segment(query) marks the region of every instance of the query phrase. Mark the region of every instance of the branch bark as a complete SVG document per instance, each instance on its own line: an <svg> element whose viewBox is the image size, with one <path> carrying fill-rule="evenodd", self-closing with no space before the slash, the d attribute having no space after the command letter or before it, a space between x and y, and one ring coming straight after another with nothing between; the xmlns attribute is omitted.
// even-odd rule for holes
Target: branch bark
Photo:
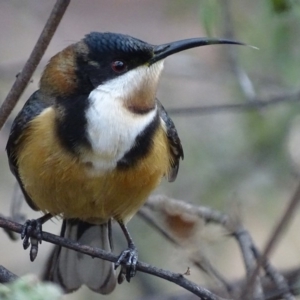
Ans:
<svg viewBox="0 0 300 300"><path fill-rule="evenodd" d="M2 128L5 122L21 96L41 59L45 52L60 22L71 0L57 0L50 15L38 40L32 52L23 69L20 74L19 74L7 96L0 108L0 129Z"/></svg>
<svg viewBox="0 0 300 300"><path fill-rule="evenodd" d="M183 213L187 213L191 215L195 215L207 222L212 222L220 225L231 235L236 239L242 254L246 270L247 282L251 282L253 286L253 293L247 292L243 293L243 290L236 291L231 285L227 285L233 293L229 294L240 295L242 291L242 299L253 299L265 299L263 292L261 279L258 273L254 273L258 263L262 263L262 266L266 274L281 292L283 299L290 300L294 299L285 278L270 264L266 254L262 262L261 259L261 255L255 245L250 234L243 226L238 218L232 218L226 215L208 207L198 206L193 205L181 200L174 199L161 195L157 195L155 196L151 196L145 204L145 206L154 211L167 214L174 209ZM300 194L300 184L287 211L284 218L286 223L296 205L296 199Z"/></svg>
<svg viewBox="0 0 300 300"><path fill-rule="evenodd" d="M300 267L286 271L281 272L286 279L291 290L294 295L300 295ZM140 298L138 300L196 300L198 299L195 295L191 294L183 293L179 294L175 294L153 295ZM278 289L274 283L271 283L267 280L265 278L262 282L265 293L265 300L278 300L282 299L282 292ZM238 280L230 283L236 289L240 289L243 284L243 280ZM211 289L212 292L222 295L222 291L218 289ZM242 297L238 299L243 299Z"/></svg>
<svg viewBox="0 0 300 300"><path fill-rule="evenodd" d="M286 209L283 213L280 219L274 229L270 237L260 258L259 259L256 267L248 281L247 285L242 295L246 295L251 292L254 280L257 276L259 272L261 266L267 263L266 262L267 258L271 253L274 249L280 238L293 218L293 217L300 202L300 183L298 183L296 190L289 203Z"/></svg>
<svg viewBox="0 0 300 300"><path fill-rule="evenodd" d="M168 108L168 113L171 115L185 116L186 115L196 115L194 116L202 115L206 115L220 113L239 113L243 112L254 111L265 108L281 104L295 103L300 101L300 90L296 90L296 91L284 93L283 94L265 98L258 97L246 103L231 104L217 105L199 106L178 108Z"/></svg>
<svg viewBox="0 0 300 300"><path fill-rule="evenodd" d="M13 281L17 279L19 277L13 273L5 268L4 266L0 265L0 283L8 283Z"/></svg>
<svg viewBox="0 0 300 300"><path fill-rule="evenodd" d="M206 300L224 300L224 299L212 293L208 290L204 288L199 286L192 282L186 279L183 274L175 273L155 267L143 262L138 262L137 266L137 270L144 273L150 274L174 283L182 287L187 290L196 295L201 299ZM82 253L90 256L99 258L113 262L117 262L118 256L98 248L94 248L86 245L83 245L77 242L51 234L47 232L43 232L42 240ZM22 225L15 222L7 219L0 216L0 227L16 232L20 234L22 230ZM33 237L37 237L35 233L33 233Z"/></svg>

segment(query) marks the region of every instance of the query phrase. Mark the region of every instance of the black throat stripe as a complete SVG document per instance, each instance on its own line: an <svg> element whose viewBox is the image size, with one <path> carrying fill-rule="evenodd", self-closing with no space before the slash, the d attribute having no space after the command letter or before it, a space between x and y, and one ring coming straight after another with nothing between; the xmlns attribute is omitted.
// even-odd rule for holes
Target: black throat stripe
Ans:
<svg viewBox="0 0 300 300"><path fill-rule="evenodd" d="M76 155L78 154L78 149L83 146L90 147L90 143L87 138L86 133L86 127L87 121L85 117L85 111L88 105L88 95L80 95L78 96L68 97L59 99L59 103L57 109L61 110L61 116L57 120L56 125L56 129L57 135L63 147L67 150Z"/></svg>
<svg viewBox="0 0 300 300"><path fill-rule="evenodd" d="M150 151L153 145L153 137L160 123L160 120L158 112L155 117L151 123L138 135L133 146L117 163L117 168L121 170L126 169L135 165L141 159L147 155Z"/></svg>

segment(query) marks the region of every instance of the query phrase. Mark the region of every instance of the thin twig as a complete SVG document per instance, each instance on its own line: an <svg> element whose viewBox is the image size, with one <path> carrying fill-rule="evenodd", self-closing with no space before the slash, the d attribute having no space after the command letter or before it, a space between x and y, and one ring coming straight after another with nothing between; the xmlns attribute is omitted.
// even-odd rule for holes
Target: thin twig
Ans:
<svg viewBox="0 0 300 300"><path fill-rule="evenodd" d="M247 255L249 257L243 257L246 265L247 274L247 278L250 279L254 270L255 270L256 266L255 262L256 262L260 259L261 255L259 251L255 245L248 231L244 229L242 225L238 224L237 223L237 228L233 232L234 237L236 238L239 244L242 251L243 256ZM266 260L262 266L265 272L267 277L271 280L276 287L276 291L281 292L283 299L288 300L293 300L294 298L291 293L288 283L284 276L274 267L270 263L268 259L264 259ZM256 279L256 289L261 289L263 284L262 280L263 278L259 279L259 275ZM257 295L253 297L257 300ZM250 248L251 253L248 252ZM262 298L265 299L266 295ZM248 263L251 262L251 264ZM256 295L256 293L253 294Z"/></svg>
<svg viewBox="0 0 300 300"><path fill-rule="evenodd" d="M285 300L293 300L295 299L291 291L287 281L283 275L269 263L268 259L266 259L264 264L263 267L265 271L267 276L272 280L278 289L278 292L281 292L282 298ZM255 256L257 260L259 260L261 256L261 255L257 248L253 245L252 247L253 253Z"/></svg>
<svg viewBox="0 0 300 300"><path fill-rule="evenodd" d="M16 182L15 183L12 198L10 208L10 214L9 219L14 221L18 223L23 223L27 220L25 215L21 213L21 208L23 203L25 202L24 197L20 188L19 184ZM17 240L20 236L14 232L4 229L4 230L12 240Z"/></svg>
<svg viewBox="0 0 300 300"><path fill-rule="evenodd" d="M300 295L300 268L298 268L282 271L281 272L287 280L290 289L294 295ZM196 300L198 299L194 294L180 293L182 294L176 293L177 294L172 293L174 294L154 295L139 298L139 300ZM278 300L282 299L282 293L278 290L276 285L268 280L267 278L263 278L262 282L265 293L265 300ZM240 289L244 282L243 280L238 280L231 282L231 285L235 287L236 291ZM214 293L223 296L221 291L217 288L211 288L210 290ZM237 298L240 300L244 300L245 299Z"/></svg>
<svg viewBox="0 0 300 300"><path fill-rule="evenodd" d="M266 99L261 98L257 98L250 102L245 103L233 104L216 105L202 106L186 107L180 108L168 108L168 114L183 116L188 115L205 115L228 112L229 113L245 112L249 111L253 111L275 105L282 104L286 104L294 102L299 102L300 98L300 90L292 92L288 92L284 94L266 98Z"/></svg>
<svg viewBox="0 0 300 300"><path fill-rule="evenodd" d="M23 69L17 78L3 103L0 109L0 129L2 128L9 115L15 106L20 97L24 91L42 57L50 42L71 0L57 0L48 19L40 36L32 52Z"/></svg>
<svg viewBox="0 0 300 300"><path fill-rule="evenodd" d="M19 237L19 235L12 231L8 229L4 228L3 229L6 234L7 234L10 239L14 241L18 239ZM4 216L0 214L0 218L2 218L13 221L17 221L15 220L14 220L10 217L4 217Z"/></svg>
<svg viewBox="0 0 300 300"><path fill-rule="evenodd" d="M300 201L300 183L298 183L298 186L285 211L282 215L279 221L273 231L265 247L259 260L258 261L257 266L249 280L247 284L245 289L242 294L242 298L250 292L253 286L254 281L259 272L261 266L265 264L267 258L271 253L274 249L279 240L287 227L292 220Z"/></svg>
<svg viewBox="0 0 300 300"><path fill-rule="evenodd" d="M142 262L137 262L137 270L145 273L153 275L174 283L180 286L194 294L204 300L220 300L224 299L213 294L209 291L207 289L203 288L188 280L181 274L172 272L154 267L146 263ZM87 245L83 245L77 242L51 234L47 232L42 232L42 240L64 247L71 249L90 256L99 258L113 262L115 262L118 260L118 256L98 248L94 248ZM18 233L21 233L23 227L22 225L4 218L0 217L0 227L8 229ZM32 236L37 238L35 231Z"/></svg>
<svg viewBox="0 0 300 300"><path fill-rule="evenodd" d="M4 266L0 265L0 283L8 283L13 281L17 279L19 277L13 273L5 268Z"/></svg>
<svg viewBox="0 0 300 300"><path fill-rule="evenodd" d="M290 291L295 296L300 294L300 269L298 268L297 268L293 270L283 271L280 272L286 280ZM277 300L282 299L282 292L281 290L277 290L273 285L267 284L269 285L265 285L266 295L266 300Z"/></svg>
<svg viewBox="0 0 300 300"><path fill-rule="evenodd" d="M218 280L225 288L228 294L229 295L230 295L232 291L232 287L226 280L213 266L206 258L204 263L203 258L199 259L199 258L192 255L189 255L188 259L198 268L202 271L207 273L211 276ZM163 236L164 238L175 246L183 248L183 245L178 241L162 226L157 222L150 210L145 207L141 207L139 211L138 210L138 215L145 221L153 228Z"/></svg>
<svg viewBox="0 0 300 300"><path fill-rule="evenodd" d="M254 87L249 77L239 62L238 58L237 47L226 47L226 51L228 59L229 64L231 68L237 79L240 89L247 100L251 102L251 101L255 100L256 95ZM231 13L230 0L221 0L220 4L222 8L221 10L223 15L223 34L226 38L235 40L234 28L232 20Z"/></svg>
<svg viewBox="0 0 300 300"><path fill-rule="evenodd" d="M195 215L201 218L206 222L213 222L218 224L228 231L229 234L236 238L237 241L241 250L245 266L248 280L250 279L256 267L256 263L260 255L248 231L244 228L239 220L230 217L224 214L207 207L196 206L183 201L166 197L161 195L151 196L146 203L145 206L149 208L153 211L164 212L174 210ZM278 290L282 291L282 295L286 298L283 299L293 300L292 296L289 290L288 285L284 277L266 260L263 267L267 275L274 283ZM261 278L256 275L255 282L255 287L253 295L255 299L265 299L263 293ZM232 293L236 294L236 290L232 289Z"/></svg>
<svg viewBox="0 0 300 300"><path fill-rule="evenodd" d="M242 225L240 225L236 228L232 234L236 239L238 243L241 250L241 252L243 256L243 260L245 265L247 278L248 279L250 278L256 266L256 260L254 255L252 251L252 240L249 235L247 230L244 229ZM262 288L262 284L259 276L256 276L255 280L254 278L253 290L252 294L247 294L244 299L251 299L264 300L264 293Z"/></svg>
<svg viewBox="0 0 300 300"><path fill-rule="evenodd" d="M149 210L144 206L139 209L138 214L142 219L148 223L148 225L149 225L157 231L168 241L172 244L176 246L180 246L179 244L173 236L166 230L161 226L158 223L154 218L152 214L150 214L150 210Z"/></svg>
<svg viewBox="0 0 300 300"><path fill-rule="evenodd" d="M236 238L240 246L246 268L248 278L250 277L255 267L255 258L252 253L251 244L247 238L246 234L241 234L245 230L235 221L228 216L210 208L201 206L196 206L180 200L168 198L168 197L160 195L155 196L151 196L146 203L145 206L148 207L154 211L158 211L162 212L174 208L182 212L188 213L192 215L196 215L202 219L206 222L213 222L218 224L225 228L226 230ZM258 277L255 283L255 287L254 292L256 299L263 299L263 293L259 279ZM236 291L232 290L233 294Z"/></svg>
<svg viewBox="0 0 300 300"><path fill-rule="evenodd" d="M145 204L145 206L150 208L151 210L155 211L159 210L160 211L168 205L172 208L172 206L177 207L181 210L191 214L198 216L207 222L211 222L223 225L225 227L231 221L229 217L225 214L207 207L193 205L187 202L175 199L173 199L163 195L156 195L154 196L150 196Z"/></svg>

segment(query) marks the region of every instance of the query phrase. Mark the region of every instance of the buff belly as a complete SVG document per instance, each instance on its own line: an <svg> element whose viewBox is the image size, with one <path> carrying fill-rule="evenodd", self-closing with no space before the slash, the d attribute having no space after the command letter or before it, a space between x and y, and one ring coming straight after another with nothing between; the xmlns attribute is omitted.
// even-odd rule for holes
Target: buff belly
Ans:
<svg viewBox="0 0 300 300"><path fill-rule="evenodd" d="M26 191L34 203L41 211L50 213L54 215L60 215L66 218L76 218L96 223L112 218L119 220L128 221L145 201L150 193L160 182L162 177L169 171L169 151L166 134L161 127L155 134L153 146L148 155L133 166L125 169L116 169L102 173L91 170L92 166L86 163L82 163L78 158L65 150L60 144L53 130L54 126L54 114L51 110L32 121L30 126L21 138L17 157L20 177Z"/></svg>

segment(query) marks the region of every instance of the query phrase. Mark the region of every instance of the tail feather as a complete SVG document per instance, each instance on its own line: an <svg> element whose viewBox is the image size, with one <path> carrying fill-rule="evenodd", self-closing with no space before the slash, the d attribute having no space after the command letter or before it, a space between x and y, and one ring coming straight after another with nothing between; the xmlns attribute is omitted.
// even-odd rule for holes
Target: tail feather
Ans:
<svg viewBox="0 0 300 300"><path fill-rule="evenodd" d="M77 290L80 286L84 284L94 291L103 294L107 294L113 291L116 285L116 278L113 263L100 259L94 258L72 250L56 246L47 264L46 270L43 277L46 280L60 284L67 293ZM96 225L90 224L82 221L64 220L62 228L61 236L75 240L82 244L100 248L107 251L111 252L111 247L108 224Z"/></svg>

